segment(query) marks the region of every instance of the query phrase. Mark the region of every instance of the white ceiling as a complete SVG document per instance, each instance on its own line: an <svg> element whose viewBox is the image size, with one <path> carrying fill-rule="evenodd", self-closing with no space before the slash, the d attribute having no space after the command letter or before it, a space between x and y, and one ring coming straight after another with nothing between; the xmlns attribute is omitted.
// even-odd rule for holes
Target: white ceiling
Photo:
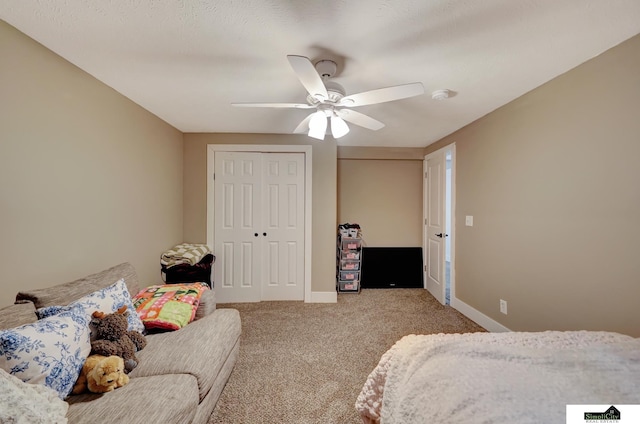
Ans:
<svg viewBox="0 0 640 424"><path fill-rule="evenodd" d="M313 61L330 58L339 64L335 79L349 94L411 82L422 82L427 93L418 97L356 109L387 124L377 132L350 125L352 132L338 141L339 145L364 146L422 147L432 143L553 78L633 36L640 33L640 0L0 0L0 18L12 25L183 132L291 133L309 111L294 109L252 109L231 107L231 102L305 102L306 93L287 61L286 54L305 55ZM432 100L430 93L439 89L451 89L456 95L445 101Z"/></svg>

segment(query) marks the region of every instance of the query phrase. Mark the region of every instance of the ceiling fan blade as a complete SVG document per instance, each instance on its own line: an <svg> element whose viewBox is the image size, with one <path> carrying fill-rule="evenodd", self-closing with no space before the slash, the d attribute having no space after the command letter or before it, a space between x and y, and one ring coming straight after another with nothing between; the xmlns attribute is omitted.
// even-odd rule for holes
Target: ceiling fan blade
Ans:
<svg viewBox="0 0 640 424"><path fill-rule="evenodd" d="M288 55L287 57L292 68L300 81L307 91L315 98L319 100L326 100L328 97L328 93L322 80L311 61L307 57L292 55Z"/></svg>
<svg viewBox="0 0 640 424"><path fill-rule="evenodd" d="M377 120L359 112L353 110L347 109L336 109L335 113L344 120L359 126L372 130L378 130L384 127L385 124Z"/></svg>
<svg viewBox="0 0 640 424"><path fill-rule="evenodd" d="M257 107L280 108L289 108L308 109L316 107L311 105L300 103L232 103L232 106L239 107Z"/></svg>
<svg viewBox="0 0 640 424"><path fill-rule="evenodd" d="M306 118L302 120L294 130L293 132L294 134L307 133L309 129L309 123L315 113L314 111L313 113L309 114Z"/></svg>
<svg viewBox="0 0 640 424"><path fill-rule="evenodd" d="M383 88L359 93L344 97L339 101L339 106L352 107L368 105L392 101L420 95L424 93L424 86L419 82Z"/></svg>

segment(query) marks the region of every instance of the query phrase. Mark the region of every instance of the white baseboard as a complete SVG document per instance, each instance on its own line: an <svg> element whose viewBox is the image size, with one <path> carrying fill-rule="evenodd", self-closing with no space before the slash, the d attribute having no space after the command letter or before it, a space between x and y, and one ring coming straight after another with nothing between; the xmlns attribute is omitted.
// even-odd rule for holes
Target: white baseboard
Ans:
<svg viewBox="0 0 640 424"><path fill-rule="evenodd" d="M452 297L450 305L461 313L487 330L491 332L510 332L511 330L460 300Z"/></svg>
<svg viewBox="0 0 640 424"><path fill-rule="evenodd" d="M308 303L337 303L337 293L335 290L330 292L311 292L311 297Z"/></svg>

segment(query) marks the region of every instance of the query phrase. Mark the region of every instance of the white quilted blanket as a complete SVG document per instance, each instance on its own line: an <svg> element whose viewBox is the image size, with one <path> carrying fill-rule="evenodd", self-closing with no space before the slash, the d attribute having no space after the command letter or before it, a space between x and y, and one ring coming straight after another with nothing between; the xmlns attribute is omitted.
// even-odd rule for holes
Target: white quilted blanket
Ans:
<svg viewBox="0 0 640 424"><path fill-rule="evenodd" d="M565 422L566 404L640 404L640 340L615 333L579 331L574 332L441 334L425 336L409 335L397 342L381 359L379 364L369 376L355 404L364 423L399 424L432 423L542 423Z"/></svg>
<svg viewBox="0 0 640 424"><path fill-rule="evenodd" d="M55 391L43 385L25 383L12 375L0 369L0 423L31 424L67 424L66 414L68 409L68 404L60 399Z"/></svg>

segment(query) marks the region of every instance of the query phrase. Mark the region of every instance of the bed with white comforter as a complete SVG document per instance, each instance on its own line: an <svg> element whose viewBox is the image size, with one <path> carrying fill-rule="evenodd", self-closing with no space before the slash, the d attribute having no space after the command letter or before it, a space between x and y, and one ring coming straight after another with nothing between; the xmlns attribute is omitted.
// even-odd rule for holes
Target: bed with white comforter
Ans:
<svg viewBox="0 0 640 424"><path fill-rule="evenodd" d="M570 332L548 331L536 333L486 333L411 335L404 337L385 353L366 381L355 404L364 424L481 423L565 423L566 404L640 404L640 339L616 333L577 331Z"/></svg>

